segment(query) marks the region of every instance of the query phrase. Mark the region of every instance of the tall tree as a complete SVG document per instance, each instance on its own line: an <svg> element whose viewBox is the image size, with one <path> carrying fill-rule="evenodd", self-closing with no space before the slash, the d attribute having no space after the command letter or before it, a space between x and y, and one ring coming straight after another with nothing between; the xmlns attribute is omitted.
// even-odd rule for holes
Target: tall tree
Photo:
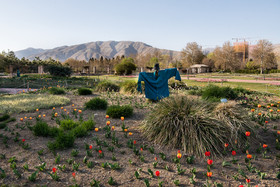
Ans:
<svg viewBox="0 0 280 187"><path fill-rule="evenodd" d="M273 51L273 48L272 43L267 40L259 40L257 44L253 49L251 54L255 62L257 62L260 66L260 71L262 75L264 69L269 69L276 68L277 66L276 57Z"/></svg>
<svg viewBox="0 0 280 187"><path fill-rule="evenodd" d="M181 60L184 67L190 67L192 65L197 64L201 64L204 57L203 50L202 52L202 47L200 46L195 42L190 42L192 43L187 43L187 45L183 50L182 48L181 55Z"/></svg>
<svg viewBox="0 0 280 187"><path fill-rule="evenodd" d="M218 47L213 51L213 56L212 58L215 62L215 66L218 70L219 69L234 71L240 69L241 65L241 63L240 59L237 58L234 48L230 43L231 42L225 42L222 48Z"/></svg>

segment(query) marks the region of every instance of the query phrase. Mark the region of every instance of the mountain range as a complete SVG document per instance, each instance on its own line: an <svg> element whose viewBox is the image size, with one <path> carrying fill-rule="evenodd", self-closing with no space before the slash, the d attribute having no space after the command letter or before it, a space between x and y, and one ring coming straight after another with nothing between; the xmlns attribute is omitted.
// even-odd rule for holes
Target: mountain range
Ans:
<svg viewBox="0 0 280 187"><path fill-rule="evenodd" d="M58 47L51 49L42 49L28 48L23 50L15 51L15 55L19 58L25 57L32 60L36 57L39 57L44 60L50 58L64 62L66 59L71 58L79 60L84 60L88 61L91 58L99 58L102 56L105 58L111 58L124 55L125 57L138 54L145 55L149 53L152 53L158 50L163 54L168 54L171 58L175 59L179 59L180 55L180 52L171 50L155 48L149 45L142 42L124 41L98 41L96 42L92 42L81 44L68 46L64 46Z"/></svg>

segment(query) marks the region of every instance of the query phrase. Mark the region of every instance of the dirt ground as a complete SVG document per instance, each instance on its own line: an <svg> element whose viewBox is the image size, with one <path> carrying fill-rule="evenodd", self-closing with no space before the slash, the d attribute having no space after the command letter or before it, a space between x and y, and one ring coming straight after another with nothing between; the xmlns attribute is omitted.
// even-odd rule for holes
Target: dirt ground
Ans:
<svg viewBox="0 0 280 187"><path fill-rule="evenodd" d="M115 147L114 153L117 160L112 162L112 157L113 153L103 146L104 158L98 158L98 152L93 151L93 157L87 157L95 164L92 169L88 168L83 162L86 152L84 143L92 145L94 150L97 146L93 138L98 137L101 141L106 141L109 145L113 145L110 139L105 138L105 133L102 129L106 124L105 111L97 111L83 110L83 116L86 119L93 115L96 122L96 126L100 129L98 132L91 131L88 136L84 138L76 138L73 149L80 150L77 157L70 156L73 148L56 152L61 155L60 165L66 165L66 171L57 170L60 181L54 181L47 172L39 172L35 182L28 181L28 177L36 170L35 166L41 165L37 152L42 149L44 150L43 155L39 156L46 164L47 171L51 172L53 167L57 168L58 164L55 164L55 156L47 149L47 142L54 140L53 138L39 137L34 136L28 128L20 129L15 125L24 126L24 122L19 121L21 117L33 117L32 124L35 124L34 117L45 114L45 119L49 125L56 126L57 124L51 118L52 109L41 109L37 112L14 114L11 116L16 118L16 122L12 122L8 124L9 130L0 129L0 133L9 137L8 143L8 147L5 147L0 136L0 153L7 157L0 160L0 166L6 173L6 178L0 180L0 184L20 186L68 186L77 184L81 186L89 186L93 179L100 181L100 185L105 186L109 186L108 181L111 176L119 186L136 187L141 186L145 186L144 179L149 179L151 186L158 186L158 180L163 181L163 186L175 186L173 180L180 180L180 186L204 186L206 183L207 162L205 157L195 158L194 164L187 164L185 160L186 156L190 156L182 152L183 158L181 159L182 169L187 169L183 175L178 175L175 163L171 160L176 157L178 150L167 148L154 144L143 137L139 128L146 115L149 113L149 109L153 104L140 108L134 108L134 113L133 117L125 119L125 125L128 126L128 131L134 133L131 137L125 138L121 128L122 120L109 118L111 122L111 126L115 126L116 135L119 139L122 147ZM249 153L257 156L252 160L252 164L262 172L268 173L262 181L256 173L251 173L246 169L245 162L246 153L237 150L236 158L239 163L230 165L232 166L222 167L222 161L231 161L231 157L230 153L224 158L213 158L212 176L210 182L214 187L214 182L220 183L224 186L233 186L246 185L245 179L240 176L235 180L232 176L238 174L238 164L245 171L249 178L251 186L280 186L279 179L276 178L276 174L280 168L279 155L279 150L275 150L275 131L271 126L276 126L280 130L280 120L272 122L268 132L263 132L260 128L259 133L262 143L266 143L270 147L269 158L263 158L253 150ZM74 108L83 109L84 103L92 98L101 95L95 94L88 96L77 96L70 94L66 94L71 100L70 104L63 107L70 111ZM129 138L136 140L136 146L140 151L140 145L154 146L155 154L150 153L148 149L143 150L144 162L139 159L127 145L127 142ZM7 160L15 155L17 160L16 165L22 177L18 179L13 172ZM72 166L65 161L72 157L80 165L79 169L76 173L75 182L72 175L73 171ZM18 143L13 140L17 131L20 135L20 140L23 139L30 145L30 149L24 150ZM120 163L120 170L105 169L100 166L103 162ZM195 185L190 184L191 170L196 167L197 172L195 180ZM151 177L148 172L149 167L153 172L160 171L160 177ZM128 95L127 99L120 100L121 104L131 102L132 97ZM143 96L133 96L133 103L136 99L139 103L143 101ZM158 154L162 152L167 156L167 160L162 160ZM159 162L156 168L153 168L153 163L156 156ZM22 167L27 163L30 169L26 172ZM140 175L140 179L136 179L134 172L139 171ZM60 114L61 108L57 107L56 111ZM165 168L166 165L170 168L168 172ZM105 93L102 97L108 97ZM257 147L260 145L255 145L252 147Z"/></svg>

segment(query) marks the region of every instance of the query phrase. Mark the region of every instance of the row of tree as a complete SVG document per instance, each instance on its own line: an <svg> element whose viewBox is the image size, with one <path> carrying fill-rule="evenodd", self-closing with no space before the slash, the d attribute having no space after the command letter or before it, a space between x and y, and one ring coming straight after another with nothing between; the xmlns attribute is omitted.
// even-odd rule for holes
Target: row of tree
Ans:
<svg viewBox="0 0 280 187"><path fill-rule="evenodd" d="M129 74L138 68L138 71L142 71L146 69L152 69L155 63L159 63L161 69L175 67L184 70L195 64L204 64L209 66L214 71L220 70L227 71L236 71L242 69L254 70L257 69L264 70L277 68L277 63L275 54L273 52L273 48L272 43L266 40L260 40L250 53L252 59L245 63L243 63L242 59L235 50L234 46L231 45L230 42L225 42L222 47L216 47L213 52L209 53L202 50L202 47L195 42L187 43L186 47L182 50L180 59L177 59L167 54L163 54L158 50L153 51L152 53L131 55L130 57L118 56L114 58L107 58L101 57L98 59L92 58L88 61L82 61L74 59L68 59L63 63L50 58L46 60L43 60L37 57L32 61L24 58L19 59L15 56L14 52L10 51L7 53L3 52L0 55L0 72L5 71L9 72L9 65L13 65L14 69L19 69L25 73L36 73L38 70L38 66L42 65L45 67L53 66L51 67L70 67L75 73L106 73Z"/></svg>
<svg viewBox="0 0 280 187"><path fill-rule="evenodd" d="M207 54L203 52L202 47L197 44L196 42L188 43L186 47L182 50L181 55L181 62L180 66L183 68L187 68L195 64L204 64L210 66L213 70L236 71L242 69L249 69L251 70L256 69L260 69L261 74L263 70L272 69L277 69L277 62L275 53L273 52L273 48L272 43L266 40L259 40L257 44L253 48L250 54L251 59L250 59L245 63L243 63L243 60L233 46L229 42L225 42L222 47L216 47L213 52Z"/></svg>

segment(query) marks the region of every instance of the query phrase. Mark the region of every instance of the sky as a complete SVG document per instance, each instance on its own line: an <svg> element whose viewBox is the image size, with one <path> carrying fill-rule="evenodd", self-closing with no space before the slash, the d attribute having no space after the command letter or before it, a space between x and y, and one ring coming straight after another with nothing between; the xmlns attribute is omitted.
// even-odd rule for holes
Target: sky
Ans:
<svg viewBox="0 0 280 187"><path fill-rule="evenodd" d="M30 47L48 49L66 45L73 45L90 42L99 41L140 41L157 48L181 51L185 47L188 42L196 42L204 48L220 46L227 41L234 42L233 38L244 38L252 44L261 39L266 39L275 44L280 43L280 0L0 0L0 51L6 51L10 50L15 51Z"/></svg>

